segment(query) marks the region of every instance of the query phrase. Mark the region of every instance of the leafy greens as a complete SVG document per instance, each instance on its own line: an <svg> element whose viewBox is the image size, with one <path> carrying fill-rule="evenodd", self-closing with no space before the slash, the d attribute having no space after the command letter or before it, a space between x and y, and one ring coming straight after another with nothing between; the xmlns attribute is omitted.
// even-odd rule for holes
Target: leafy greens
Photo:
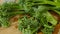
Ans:
<svg viewBox="0 0 60 34"><path fill-rule="evenodd" d="M56 25L57 25L57 21L49 12L49 10L53 10L60 15L60 9L59 11L60 5L59 6L60 1L58 0L19 0L19 2L17 3L4 3L4 4L0 6L0 25L4 27L8 27L10 24L9 19L14 16L19 14L23 14L22 18L19 18L18 21L18 28L22 33L23 34L38 34L38 30L39 30L45 34L52 34L52 32L53 32ZM30 17L27 16L28 13Z"/></svg>
<svg viewBox="0 0 60 34"><path fill-rule="evenodd" d="M43 26L43 28L40 31L42 31L44 34L52 34L53 31L54 31L54 27L57 24L57 20L48 12L48 10L53 10L59 14L60 12L57 11L55 11L56 10L56 8L59 8L59 3L57 3L57 2L55 3L55 1L52 1L52 0L19 0L20 2L19 3L22 4L23 9L24 8L25 12L29 13L31 17L36 18L36 20L38 20L39 21L39 24L41 29L41 26ZM24 26L25 24L23 26L22 23L24 23L23 21L25 21L25 20L19 22L20 23L19 28L21 28L22 25L22 29L21 29L23 31L23 34L37 34L35 32L33 32L33 30L32 31L30 31L31 33L26 33L25 30L29 31L27 28L24 28L25 26ZM26 27L28 27L30 24L28 25L27 22L26 23L27 26ZM33 27L34 29L37 29ZM57 6L56 3L58 4ZM39 29L36 31L37 32ZM21 24L20 22L22 22ZM31 21L32 22L33 20ZM31 7L29 8L29 7ZM31 9L30 9L31 8ZM29 18L28 19L29 19ZM20 19L21 20L21 19ZM28 20L27 20L28 21ZM34 22L33 22L34 23ZM37 24L37 23L36 23ZM38 28L38 27L37 27ZM30 29L30 28L29 28ZM33 32L33 33L32 32Z"/></svg>

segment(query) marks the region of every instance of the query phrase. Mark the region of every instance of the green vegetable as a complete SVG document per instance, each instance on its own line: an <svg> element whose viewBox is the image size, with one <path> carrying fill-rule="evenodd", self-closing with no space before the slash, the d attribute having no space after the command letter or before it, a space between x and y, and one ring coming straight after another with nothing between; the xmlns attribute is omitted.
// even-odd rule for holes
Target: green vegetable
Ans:
<svg viewBox="0 0 60 34"><path fill-rule="evenodd" d="M18 25L19 27L18 28L19 28L19 30L22 32L22 34L36 34L39 29L39 28L43 28L39 30L42 31L44 34L52 34L53 31L54 31L54 27L57 24L57 20L49 13L48 10L56 10L57 7L60 7L60 6L58 2L55 2L56 0L55 1L54 0L52 1L51 0L19 0L20 1L19 4L22 6L23 10L25 10L26 13L29 14L29 16L35 18L36 20L38 20L40 26L38 26L36 27L37 24L37 21L36 24L34 24L32 25L32 23L35 23L35 22L33 22L34 20L31 21L29 20L28 22L28 19L30 19L29 17L27 20L26 18L19 19L19 22L18 23L20 24ZM57 12L59 14L58 11L54 11ZM32 32L30 28L32 28ZM36 27L35 29L34 26ZM24 19L26 19L26 21ZM31 24L30 22L32 22ZM32 25L32 27L30 27ZM25 27L27 27L26 29ZM35 30L37 28L37 30ZM25 26L25 25L27 25ZM40 27L38 28L38 27ZM32 19L32 18L31 18ZM23 20L22 20L23 19ZM29 22L30 21L30 22ZM34 26L33 25L34 25ZM33 28L32 27L33 27ZM33 32L34 31L34 32Z"/></svg>
<svg viewBox="0 0 60 34"><path fill-rule="evenodd" d="M48 12L49 8L44 6L39 6L38 8L36 8L35 7L33 8L33 12L29 13L33 15L29 15L31 16L30 18L28 18L24 16L24 17L20 18L18 22L20 24L18 25L19 27L18 27L20 31L22 32L22 34L36 34L35 32L37 32L39 30L39 28L41 28L42 25L44 28L43 29L41 29L44 34L49 34L50 33L52 34L52 31L55 29L53 28L57 24L57 20ZM37 22L35 22L35 19L37 20ZM50 31L50 29L53 29ZM39 26L37 26L39 24ZM52 24L51 26L50 24ZM30 27L31 25L32 27ZM28 30L28 28L30 29ZM47 29L45 30L45 28ZM48 31L47 33L46 31ZM31 18L31 17L33 17ZM30 20L30 19L32 19ZM49 24L49 23L51 23ZM27 30L25 31L25 30ZM47 9L48 8L48 9ZM33 14L32 14L33 13ZM28 26L29 26L29 27ZM32 28L33 27L33 28ZM34 27L35 27L35 28ZM32 29L31 28L32 28ZM48 29L48 30L47 30ZM30 31L31 30L31 31ZM49 30L49 31L48 30ZM44 32L43 31L44 31Z"/></svg>
<svg viewBox="0 0 60 34"><path fill-rule="evenodd" d="M1 5L0 10L0 20L1 26L6 27L8 27L10 24L9 19L14 16L18 14L23 14L21 13L25 14L24 13L23 11L20 11L20 7L19 4L13 3L3 3L5 4Z"/></svg>
<svg viewBox="0 0 60 34"><path fill-rule="evenodd" d="M0 26L4 27L8 27L10 24L9 19L14 16L19 14L23 14L22 18L19 18L18 21L18 28L22 33L23 34L38 34L38 30L39 30L45 34L52 34L52 32L53 32L56 25L57 25L57 21L49 12L49 10L53 10L54 11L60 15L60 9L59 11L60 5L60 1L58 0L19 0L19 2L17 3L4 3L4 4L0 6ZM27 17L27 15L28 15L28 16ZM29 16L31 17L28 17ZM42 29L41 30L41 28L42 28Z"/></svg>
<svg viewBox="0 0 60 34"><path fill-rule="evenodd" d="M18 27L21 32L22 30L22 34L32 34L36 32L40 27L41 25L38 21L38 20L33 18L33 17L28 18L27 16L23 16L23 18L19 19L18 23L19 21L19 23Z"/></svg>

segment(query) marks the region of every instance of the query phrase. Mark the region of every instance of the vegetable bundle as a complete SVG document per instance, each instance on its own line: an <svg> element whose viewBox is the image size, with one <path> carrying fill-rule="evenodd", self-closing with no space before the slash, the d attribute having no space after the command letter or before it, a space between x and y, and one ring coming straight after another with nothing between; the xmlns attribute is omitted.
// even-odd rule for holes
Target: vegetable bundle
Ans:
<svg viewBox="0 0 60 34"><path fill-rule="evenodd" d="M19 4L20 3L20 5L22 6L24 11L26 12L27 14L29 14L30 17L33 17L35 19L31 21L30 20L28 21L28 19L30 19L29 17L26 22L26 18L23 17L21 21L21 17L20 20L18 21L19 22L19 25L18 26L19 26L18 28L19 28L20 31L22 31L23 34L37 34L38 33L38 30L42 31L44 34L52 34L53 31L54 31L54 26L57 25L57 20L49 13L49 10L55 11L57 13L60 15L60 13L57 8L59 8L59 3L57 3L58 2L58 0L20 0ZM39 23L38 23L39 25L38 26L36 21L36 25L35 22L33 22L36 19ZM36 28L35 29L32 23L34 23ZM58 5L55 4L57 3ZM31 26L33 26L33 28ZM33 29L31 30L31 28ZM55 2L56 1L56 3ZM25 25L27 25L25 26ZM33 31L35 31L33 32ZM24 19L23 18L24 18ZM30 21L30 22L29 21ZM31 22L32 22L32 23ZM37 25L37 26L36 26ZM34 28L34 29L33 28Z"/></svg>
<svg viewBox="0 0 60 34"><path fill-rule="evenodd" d="M19 2L18 3L5 3L3 5L0 6L0 24L1 26L6 27L10 25L9 19L14 16L18 14L23 14L23 16L21 18L18 19L18 28L22 32L22 34L38 34L39 31L44 33L43 34L52 34L52 32L54 31L54 29L57 24L57 20L51 15L51 13L49 13L49 10L51 10L55 12L60 15L60 11L59 8L60 8L60 5L59 4L60 1L59 0L19 0ZM29 15L27 16L27 15ZM29 17L28 17L29 16Z"/></svg>

